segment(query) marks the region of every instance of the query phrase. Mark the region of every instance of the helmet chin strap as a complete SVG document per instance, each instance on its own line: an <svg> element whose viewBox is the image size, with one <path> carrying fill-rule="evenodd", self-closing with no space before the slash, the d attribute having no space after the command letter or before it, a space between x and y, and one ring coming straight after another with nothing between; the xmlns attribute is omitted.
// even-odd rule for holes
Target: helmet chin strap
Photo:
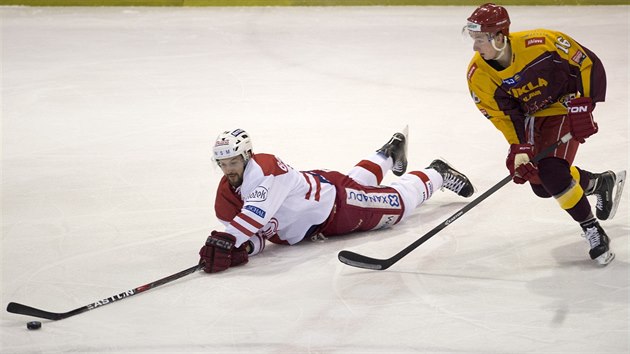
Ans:
<svg viewBox="0 0 630 354"><path fill-rule="evenodd" d="M506 39L504 42L502 48L498 48L495 43L495 38L493 38L491 42L492 47L497 51L499 52L498 55L492 60L498 60L504 56L504 55L507 51L506 50L508 42Z"/></svg>

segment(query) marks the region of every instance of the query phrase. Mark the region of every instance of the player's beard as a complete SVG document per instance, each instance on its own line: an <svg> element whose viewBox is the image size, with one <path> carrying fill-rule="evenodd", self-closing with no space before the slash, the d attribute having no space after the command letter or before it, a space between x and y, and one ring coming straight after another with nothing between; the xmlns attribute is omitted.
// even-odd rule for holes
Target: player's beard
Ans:
<svg viewBox="0 0 630 354"><path fill-rule="evenodd" d="M226 176L230 185L235 188L239 187L242 185L243 181L242 175L241 175L237 173L232 173L234 174L227 174Z"/></svg>

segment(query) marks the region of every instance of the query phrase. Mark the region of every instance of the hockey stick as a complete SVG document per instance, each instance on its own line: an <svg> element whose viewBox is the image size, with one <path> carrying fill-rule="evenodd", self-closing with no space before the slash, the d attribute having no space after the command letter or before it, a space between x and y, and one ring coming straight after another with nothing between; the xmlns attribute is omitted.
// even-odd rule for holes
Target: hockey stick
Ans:
<svg viewBox="0 0 630 354"><path fill-rule="evenodd" d="M7 312L54 320L60 320L91 310L95 309L108 304L130 297L159 286L173 281L195 272L203 267L203 264L199 264L179 272L166 277L121 293L64 313L60 313L50 312L13 302L10 302L7 307Z"/></svg>
<svg viewBox="0 0 630 354"><path fill-rule="evenodd" d="M343 263L355 267L376 270L385 270L404 257L464 214L511 181L512 177L507 176L488 190L469 203L433 229L398 253L387 259L378 259L369 257L345 250L340 251L337 258ZM546 148L531 160L535 163L546 157L550 153L561 144L569 141L572 137L571 133L568 133L559 140Z"/></svg>

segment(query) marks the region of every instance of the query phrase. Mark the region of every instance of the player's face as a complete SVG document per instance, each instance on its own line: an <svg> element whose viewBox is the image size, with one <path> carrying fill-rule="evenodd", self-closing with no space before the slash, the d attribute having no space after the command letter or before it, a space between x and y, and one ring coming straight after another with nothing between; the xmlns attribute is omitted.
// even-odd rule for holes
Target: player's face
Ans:
<svg viewBox="0 0 630 354"><path fill-rule="evenodd" d="M242 155L241 155L226 159L216 160L219 166L226 177L231 186L238 187L242 185L243 181L244 168L245 166L244 159Z"/></svg>
<svg viewBox="0 0 630 354"><path fill-rule="evenodd" d="M476 32L470 31L469 33L471 38L473 41L473 50L477 52L481 55L483 59L487 60L491 60L497 57L498 52L493 46L491 41L495 38L492 34L485 32Z"/></svg>

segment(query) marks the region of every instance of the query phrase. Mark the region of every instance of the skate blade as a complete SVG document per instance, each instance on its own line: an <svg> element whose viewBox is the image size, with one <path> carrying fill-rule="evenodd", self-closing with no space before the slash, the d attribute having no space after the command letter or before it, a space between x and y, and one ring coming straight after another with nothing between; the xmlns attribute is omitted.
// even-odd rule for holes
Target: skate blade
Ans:
<svg viewBox="0 0 630 354"><path fill-rule="evenodd" d="M407 151L409 139L409 129L407 124L400 133L405 137L405 142L403 146L403 153L406 161L408 161L407 156ZM402 164L395 163L391 170L396 176L402 176L406 171L407 167Z"/></svg>
<svg viewBox="0 0 630 354"><path fill-rule="evenodd" d="M615 257L615 253L608 251L606 252L595 259L595 260L599 265L604 266L608 265Z"/></svg>
<svg viewBox="0 0 630 354"><path fill-rule="evenodd" d="M626 174L626 170L615 173L616 177L615 186L615 194L612 208L609 216L606 220L611 220L615 215L621 199L623 189L625 182Z"/></svg>
<svg viewBox="0 0 630 354"><path fill-rule="evenodd" d="M405 143L403 147L404 155L408 162L408 157L407 153L408 151L409 133L409 128L407 124L403 129L402 133L405 137ZM625 175L625 170L624 172L624 177Z"/></svg>

